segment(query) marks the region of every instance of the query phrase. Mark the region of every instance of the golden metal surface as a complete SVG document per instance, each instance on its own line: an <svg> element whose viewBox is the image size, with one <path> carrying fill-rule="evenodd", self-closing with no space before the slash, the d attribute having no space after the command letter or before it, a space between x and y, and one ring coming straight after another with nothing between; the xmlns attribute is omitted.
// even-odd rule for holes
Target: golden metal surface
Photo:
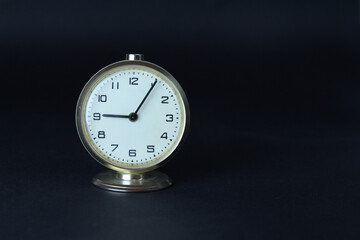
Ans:
<svg viewBox="0 0 360 240"><path fill-rule="evenodd" d="M183 144L189 128L190 114L189 105L185 94L180 85L172 75L162 68L155 64L146 61L126 60L111 64L105 67L92 76L83 89L78 100L76 110L76 125L78 133L82 143L91 156L100 163L110 169L123 173L129 173L133 174L147 172L157 168L164 164L172 158ZM173 90L178 100L181 114L181 119L179 133L174 142L168 150L155 158L151 161L147 162L141 167L139 163L135 168L132 164L121 163L105 155L93 142L89 134L85 120L85 111L88 100L92 92L97 85L108 76L116 72L128 70L129 69L137 69L146 71L155 75L168 84Z"/></svg>
<svg viewBox="0 0 360 240"><path fill-rule="evenodd" d="M161 172L157 171L153 171L145 173L137 174L125 174L113 171L114 170L106 170L98 174L92 179L92 183L96 186L103 189L112 191L121 192L140 192L155 191L163 189L168 187L172 185L172 180L165 174Z"/></svg>

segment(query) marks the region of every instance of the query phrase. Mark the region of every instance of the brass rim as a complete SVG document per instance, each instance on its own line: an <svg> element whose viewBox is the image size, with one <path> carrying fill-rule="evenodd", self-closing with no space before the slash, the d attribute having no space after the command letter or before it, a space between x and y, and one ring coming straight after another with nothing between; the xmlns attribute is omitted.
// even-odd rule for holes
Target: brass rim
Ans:
<svg viewBox="0 0 360 240"><path fill-rule="evenodd" d="M111 64L98 71L98 72L91 77L84 87L79 97L77 104L75 117L77 132L84 147L93 158L106 167L110 169L124 173L140 173L149 171L158 168L170 160L177 152L183 144L188 132L190 120L190 112L187 98L182 88L175 78L169 73L169 72L157 65L146 61L136 61L132 60L130 61L126 60ZM158 156L152 161L156 163L153 165L143 167L139 166L135 168L121 166L109 157L102 153L92 141L88 132L85 120L85 111L88 99L96 86L105 78L109 75L120 70L132 69L136 69L137 66L142 69L153 73L166 82L170 83L169 86L173 88L174 92L179 94L178 98L182 114L184 114L183 121L181 125L181 129L177 138L171 148L166 152ZM157 73L159 73L165 77L164 79Z"/></svg>

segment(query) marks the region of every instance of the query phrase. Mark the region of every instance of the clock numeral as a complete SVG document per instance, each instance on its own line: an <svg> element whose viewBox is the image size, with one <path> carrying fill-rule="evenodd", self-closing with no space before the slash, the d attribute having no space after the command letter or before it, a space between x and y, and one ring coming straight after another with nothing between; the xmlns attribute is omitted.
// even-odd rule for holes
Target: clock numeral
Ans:
<svg viewBox="0 0 360 240"><path fill-rule="evenodd" d="M147 151L148 153L152 153L155 152L155 146L153 145L147 145Z"/></svg>
<svg viewBox="0 0 360 240"><path fill-rule="evenodd" d="M112 89L119 89L119 84L120 86L119 82L114 83L116 82L112 82Z"/></svg>
<svg viewBox="0 0 360 240"><path fill-rule="evenodd" d="M98 102L107 102L107 95L98 95Z"/></svg>
<svg viewBox="0 0 360 240"><path fill-rule="evenodd" d="M171 114L166 114L166 122L173 122L173 115Z"/></svg>
<svg viewBox="0 0 360 240"><path fill-rule="evenodd" d="M98 131L98 138L105 138L105 131Z"/></svg>
<svg viewBox="0 0 360 240"><path fill-rule="evenodd" d="M110 145L115 148L112 149L112 153L113 152L118 148L118 144L112 144Z"/></svg>
<svg viewBox="0 0 360 240"><path fill-rule="evenodd" d="M129 152L129 157L136 157L136 150L134 149L130 149Z"/></svg>
<svg viewBox="0 0 360 240"><path fill-rule="evenodd" d="M161 136L161 138L167 139L168 138L167 133L168 132L164 132Z"/></svg>
<svg viewBox="0 0 360 240"><path fill-rule="evenodd" d="M166 104L170 103L168 102L169 98L168 96L163 96L160 98L164 99L161 101L161 103Z"/></svg>
<svg viewBox="0 0 360 240"><path fill-rule="evenodd" d="M138 78L136 77L130 77L129 80L129 85L138 85Z"/></svg>
<svg viewBox="0 0 360 240"><path fill-rule="evenodd" d="M93 120L101 120L101 114L99 113L93 113Z"/></svg>

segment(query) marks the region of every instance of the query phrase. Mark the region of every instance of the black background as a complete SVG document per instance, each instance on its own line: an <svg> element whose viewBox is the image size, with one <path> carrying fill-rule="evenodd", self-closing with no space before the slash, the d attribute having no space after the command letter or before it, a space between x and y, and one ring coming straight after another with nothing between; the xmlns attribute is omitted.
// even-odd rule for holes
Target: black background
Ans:
<svg viewBox="0 0 360 240"><path fill-rule="evenodd" d="M232 1L41 1L35 2L2 0L0 6L1 130L0 185L0 239L116 239L123 238L202 239L358 239L360 235L360 147L360 114L359 3L334 2ZM161 170L173 177L174 186L166 190L152 193L126 194L106 192L92 186L90 180L94 174L104 169L90 157L82 146L76 132L74 118L76 101L85 82L101 68L115 61L123 60L126 53L144 53L145 59L163 67L175 76L186 92L191 108L191 124L188 138L181 152Z"/></svg>

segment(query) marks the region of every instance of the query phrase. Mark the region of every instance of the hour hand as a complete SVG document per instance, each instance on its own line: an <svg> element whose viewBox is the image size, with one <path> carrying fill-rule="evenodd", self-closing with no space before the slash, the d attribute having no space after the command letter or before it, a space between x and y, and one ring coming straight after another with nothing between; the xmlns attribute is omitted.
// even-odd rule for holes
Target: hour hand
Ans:
<svg viewBox="0 0 360 240"><path fill-rule="evenodd" d="M123 115L111 114L102 114L103 117L107 117L120 118L128 118L131 116L127 115Z"/></svg>

